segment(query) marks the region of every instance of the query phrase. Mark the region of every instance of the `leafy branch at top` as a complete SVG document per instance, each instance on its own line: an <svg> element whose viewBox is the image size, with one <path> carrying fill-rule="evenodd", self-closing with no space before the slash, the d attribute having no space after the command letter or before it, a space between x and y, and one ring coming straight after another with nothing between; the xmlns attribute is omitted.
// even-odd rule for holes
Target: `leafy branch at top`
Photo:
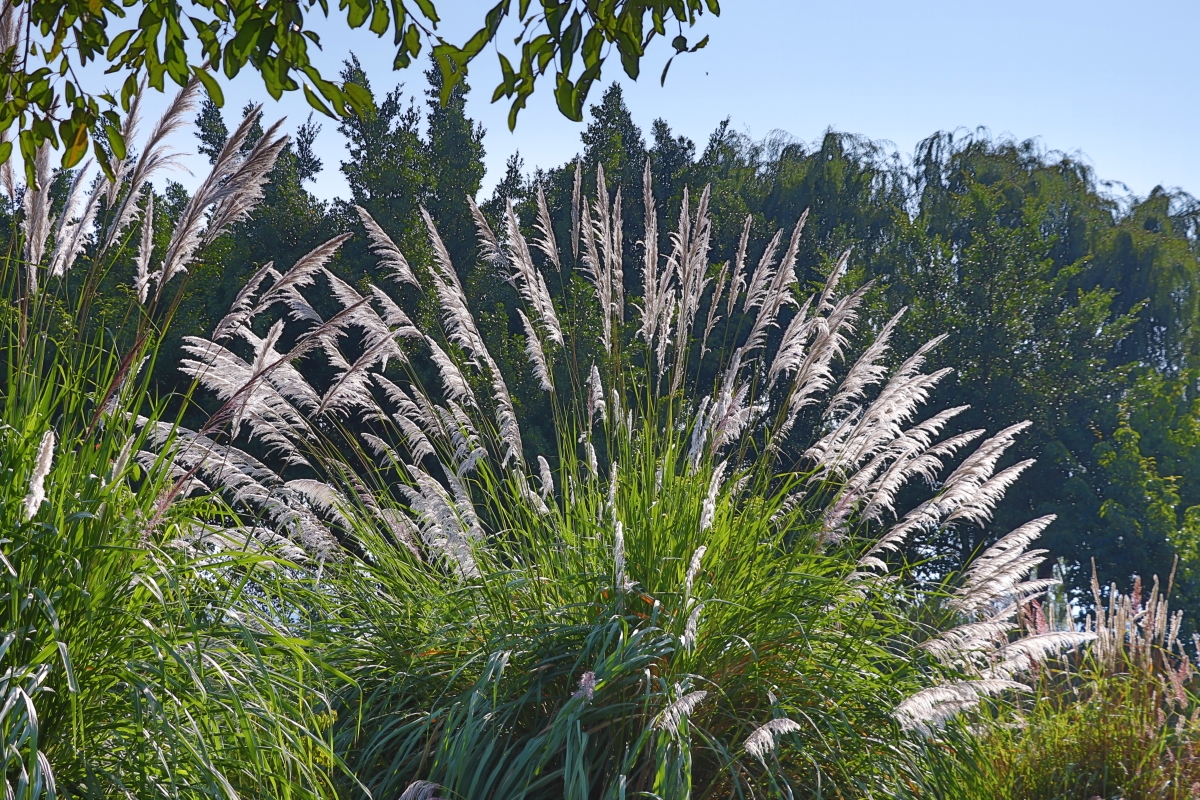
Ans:
<svg viewBox="0 0 1200 800"><path fill-rule="evenodd" d="M181 86L199 79L219 106L224 100L216 73L232 79L248 65L261 74L267 92L277 100L286 92L302 90L309 104L327 115L344 115L365 109L371 100L360 86L326 80L310 59L309 45L322 48L316 29L330 13L329 0L0 0L0 165L8 162L14 146L9 133L14 128L31 186L35 153L44 143L63 150L62 167L78 165L90 147L102 168L111 176L111 161L125 158L126 142L117 107L127 111L142 82L163 91L167 77ZM503 77L492 99L512 98L508 121L511 129L541 75L554 74L556 104L566 117L580 121L585 100L614 46L627 75L636 79L649 42L675 28L674 54L702 49L709 37L690 46L682 29L692 27L705 11L719 16L719 0L537 0L500 0L486 12L483 26L460 46L436 33L441 18L432 0L338 0L350 28L366 27L377 36L393 33L395 69L407 68L428 41L443 75L442 98L444 103L475 59L496 40L503 22L514 18L522 27L513 41L520 54L511 58L496 47ZM106 73L123 76L119 91L92 92L83 86L75 70L94 61L108 63Z"/></svg>

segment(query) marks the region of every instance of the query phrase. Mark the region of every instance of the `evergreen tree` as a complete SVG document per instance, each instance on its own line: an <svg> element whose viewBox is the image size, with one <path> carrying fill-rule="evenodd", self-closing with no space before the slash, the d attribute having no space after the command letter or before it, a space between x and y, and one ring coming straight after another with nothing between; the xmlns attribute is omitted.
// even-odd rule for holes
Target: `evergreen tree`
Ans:
<svg viewBox="0 0 1200 800"><path fill-rule="evenodd" d="M445 105L440 100L443 80L441 72L434 63L425 73L430 86L426 91L428 99L427 132L430 162L435 165L427 207L445 241L453 262L460 275L467 274L476 260L475 225L466 197L476 198L485 173L483 139L485 130L466 116L465 105L469 87L465 79L457 81Z"/></svg>
<svg viewBox="0 0 1200 800"><path fill-rule="evenodd" d="M196 135L200 142L197 148L199 152L209 158L210 163L215 163L217 157L228 139L229 132L220 109L207 93L202 103L200 112L196 120Z"/></svg>
<svg viewBox="0 0 1200 800"><path fill-rule="evenodd" d="M482 209L494 226L498 226L501 222L507 200L511 200L516 205L520 205L527 199L529 192L529 184L523 173L524 162L518 151L509 156L506 162L505 175L497 184L493 191L492 197L482 205Z"/></svg>
<svg viewBox="0 0 1200 800"><path fill-rule="evenodd" d="M321 125L314 123L311 112L305 122L297 131L294 140L294 152L297 174L302 183L315 179L323 167L322 161L316 154L314 148L315 141L321 130Z"/></svg>
<svg viewBox="0 0 1200 800"><path fill-rule="evenodd" d="M341 74L343 81L357 84L365 90L371 102L363 113L350 115L339 122L339 130L347 140L347 156L340 167L350 187L352 201L367 210L410 258L419 261L428 251L425 229L420 218L420 209L430 198L433 188L429 149L419 134L420 116L414 104L403 105L402 86L396 87L378 102L356 56L351 55ZM346 224L357 226L353 213L342 211Z"/></svg>
<svg viewBox="0 0 1200 800"><path fill-rule="evenodd" d="M647 153L642 132L634 122L624 101L622 88L615 82L604 91L600 103L590 107L591 121L582 133L584 171L588 181L594 181L596 165L603 165L610 191L620 186L627 201L640 201L643 169ZM589 188L595 187L593 183L588 183ZM631 214L636 219L639 214Z"/></svg>
<svg viewBox="0 0 1200 800"><path fill-rule="evenodd" d="M683 188L686 184L696 158L696 147L693 141L681 135L675 137L665 119L658 118L652 124L652 132L653 144L649 153L654 184L655 199L660 208L666 208L671 214L676 214Z"/></svg>

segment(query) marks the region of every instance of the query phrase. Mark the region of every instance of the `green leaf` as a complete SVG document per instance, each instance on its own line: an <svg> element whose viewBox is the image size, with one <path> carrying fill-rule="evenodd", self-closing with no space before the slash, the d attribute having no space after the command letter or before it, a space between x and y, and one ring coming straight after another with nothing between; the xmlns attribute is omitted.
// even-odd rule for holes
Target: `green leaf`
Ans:
<svg viewBox="0 0 1200 800"><path fill-rule="evenodd" d="M216 106L221 107L224 105L224 100L223 91L214 77L210 74L208 70L198 67L194 67L193 71L196 76L204 86L213 102Z"/></svg>
<svg viewBox="0 0 1200 800"><path fill-rule="evenodd" d="M351 28L357 28L362 26L370 14L371 10L371 4L370 0L343 0L343 6L348 9L347 17L347 21Z"/></svg>
<svg viewBox="0 0 1200 800"><path fill-rule="evenodd" d="M411 62L411 59L419 54L422 46L419 29L414 22L407 27L403 40L398 49L394 62L394 68L399 69L407 68Z"/></svg>
<svg viewBox="0 0 1200 800"><path fill-rule="evenodd" d="M668 72L668 71L675 56L674 55L669 58L664 66L660 79L660 86L665 86L665 82Z"/></svg>
<svg viewBox="0 0 1200 800"><path fill-rule="evenodd" d="M89 137L88 127L83 119L74 118L64 121L60 129L63 140L67 145L62 160L63 169L72 167L79 163L87 151Z"/></svg>
<svg viewBox="0 0 1200 800"><path fill-rule="evenodd" d="M465 77L467 70L467 64L470 59L467 51L450 44L443 40L439 40L439 44L433 48L433 56L442 74L443 81L440 96L440 102L444 105L448 102L458 82Z"/></svg>
<svg viewBox="0 0 1200 800"><path fill-rule="evenodd" d="M93 152L104 174L109 180L113 180L115 176L113 171L108 152L101 146L99 139L93 139Z"/></svg>
<svg viewBox="0 0 1200 800"><path fill-rule="evenodd" d="M119 32L112 40L105 54L106 60L113 61L117 55L123 52L131 39L137 31L137 28Z"/></svg>
<svg viewBox="0 0 1200 800"><path fill-rule="evenodd" d="M436 27L440 20L432 0L415 0L416 4L424 16Z"/></svg>
<svg viewBox="0 0 1200 800"><path fill-rule="evenodd" d="M130 102L132 98L138 91L138 82L135 74L131 73L124 82L121 92L121 105L123 110L127 112L130 110Z"/></svg>
<svg viewBox="0 0 1200 800"><path fill-rule="evenodd" d="M13 149L13 145L11 141L0 142L0 164L7 163L11 155Z"/></svg>
<svg viewBox="0 0 1200 800"><path fill-rule="evenodd" d="M390 15L387 3L382 0L375 0L373 12L370 27L371 32L380 36L388 30L390 26Z"/></svg>
<svg viewBox="0 0 1200 800"><path fill-rule="evenodd" d="M126 144L120 131L116 126L105 126L106 139L116 159L122 160L126 158L127 154Z"/></svg>
<svg viewBox="0 0 1200 800"><path fill-rule="evenodd" d="M78 694L79 688L69 655L66 643L59 641L56 643L67 678L69 690L73 693Z"/></svg>
<svg viewBox="0 0 1200 800"><path fill-rule="evenodd" d="M342 87L349 100L352 107L355 111L361 115L369 111L373 103L373 99L370 93L364 87L352 82L346 82Z"/></svg>
<svg viewBox="0 0 1200 800"><path fill-rule="evenodd" d="M307 82L303 82L303 91L306 99L312 107L329 117L335 117L333 112L311 88Z"/></svg>

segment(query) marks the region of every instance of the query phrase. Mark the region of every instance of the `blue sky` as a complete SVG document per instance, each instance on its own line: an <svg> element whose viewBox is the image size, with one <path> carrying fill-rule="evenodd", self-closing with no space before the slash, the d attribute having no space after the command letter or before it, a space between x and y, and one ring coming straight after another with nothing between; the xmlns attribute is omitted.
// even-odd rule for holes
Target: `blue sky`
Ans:
<svg viewBox="0 0 1200 800"><path fill-rule="evenodd" d="M994 134L1037 139L1048 149L1065 151L1090 163L1101 180L1121 181L1138 196L1161 184L1200 195L1200 99L1197 92L1196 56L1200 39L1200 2L1175 0L1123 2L1061 0L989 2L846 0L838 3L767 0L726 0L720 18L705 18L692 38L712 34L708 48L675 61L664 89L657 79L670 47L662 41L651 51L639 82L628 81L614 56L604 80L621 79L634 120L645 129L659 116L701 146L720 120L730 116L734 128L759 139L777 130L810 142L829 128L864 135L908 156L920 140L938 130L987 128ZM558 115L547 82L531 100L512 134L506 126L507 105L487 102L499 75L490 51L472 69L468 113L487 128L485 195L501 176L508 156L519 149L527 167L561 164L579 150L582 126ZM322 66L332 76L351 49L360 56L378 94L401 82L418 94L425 86L419 69L392 73L390 37L382 40L333 20L325 24ZM345 148L332 120L326 120L316 146L326 165L314 189L322 197L345 196L345 184L336 168ZM475 0L442 0L443 30L453 40L470 35L489 3ZM259 78L246 72L226 88L228 114L235 115L248 99L265 99ZM287 115L289 129L301 123L310 109L299 94L265 105L268 118ZM197 174L207 165L197 159L187 162ZM182 150L195 146L189 135L177 143ZM164 105L159 99L150 105L151 115ZM180 175L186 186L196 179Z"/></svg>

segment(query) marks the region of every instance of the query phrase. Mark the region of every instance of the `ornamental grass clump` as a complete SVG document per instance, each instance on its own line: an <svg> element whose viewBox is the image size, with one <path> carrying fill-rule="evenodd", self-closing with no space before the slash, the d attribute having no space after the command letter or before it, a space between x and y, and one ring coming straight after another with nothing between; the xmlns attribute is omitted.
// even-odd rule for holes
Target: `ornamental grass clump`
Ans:
<svg viewBox="0 0 1200 800"><path fill-rule="evenodd" d="M45 147L36 156L37 183L8 198L15 219L0 266L0 538L0 736L5 796L18 800L64 797L211 798L332 798L334 757L328 741L333 718L316 669L289 628L292 612L273 559L253 550L228 548L219 558L176 546L211 531L232 542L229 508L213 495L180 498L174 465L151 451L164 412L147 383L157 344L175 309L181 276L203 240L213 238L255 198L254 156L231 151L219 189L205 199L224 216L208 216L199 234L184 226L168 232L167 258L154 242L149 177L172 158L162 141L189 113L197 87L186 87L152 130L139 157L116 161L114 180L82 168L71 176L52 176ZM124 270L131 290L123 313L101 320L95 310L119 308L119 298L101 296L98 287L112 270ZM266 159L281 145L279 137L266 137L253 152ZM56 180L68 188L56 219L50 195ZM136 128L136 110L125 123L127 142Z"/></svg>
<svg viewBox="0 0 1200 800"><path fill-rule="evenodd" d="M286 270L268 264L251 277L210 339L189 337L181 366L220 406L196 431L161 425L149 431L178 470L176 497L212 489L240 514L239 537L291 550L296 569L312 577L303 623L338 677L334 747L353 775L344 792L373 797L889 796L920 785L921 753L943 725L984 698L1028 690L1021 677L1044 659L1092 639L1086 631L1015 632L1018 609L1053 583L1029 578L1044 552L1029 549L1051 518L1024 524L979 555L962 574L915 578L903 558L906 547L941 528L982 523L1028 462L1001 467L1005 452L1023 427L944 434L961 408L923 415L921 406L948 370L922 370L940 335L907 357L893 358L887 346L898 315L861 346L854 331L865 287L839 292L848 253L812 291L798 284L794 266L805 217L759 249L751 247L749 219L733 262L709 264L709 191L685 198L665 252L646 168L641 274L634 281L623 261L621 192L610 193L599 169L595 199L585 198L578 168L567 248L540 191L531 239L509 203L497 230L474 205L482 262L511 281L522 301L510 320L554 425L548 453L533 451L521 431L531 420L508 386L521 376L495 358L432 219L425 215L433 261L411 264L365 210L358 211L389 286L346 284L329 265L344 236L330 240ZM927 499L898 507L924 481Z"/></svg>
<svg viewBox="0 0 1200 800"><path fill-rule="evenodd" d="M1186 644L1179 636L1183 612L1170 613L1166 593L1161 593L1157 580L1146 594L1139 579L1130 594L1121 594L1113 585L1104 593L1094 579L1094 614L1086 624L1096 638L1091 648L1068 658L1051 659L1038 669L1033 695L982 719L974 758L956 765L955 777L947 782L945 796L1037 800L1066 797L1167 798L1173 800L1200 796L1200 756L1196 744L1200 712L1196 691L1194 658L1196 639ZM1046 632L1055 628L1055 615L1040 603L1032 603L1023 616L1026 629Z"/></svg>

